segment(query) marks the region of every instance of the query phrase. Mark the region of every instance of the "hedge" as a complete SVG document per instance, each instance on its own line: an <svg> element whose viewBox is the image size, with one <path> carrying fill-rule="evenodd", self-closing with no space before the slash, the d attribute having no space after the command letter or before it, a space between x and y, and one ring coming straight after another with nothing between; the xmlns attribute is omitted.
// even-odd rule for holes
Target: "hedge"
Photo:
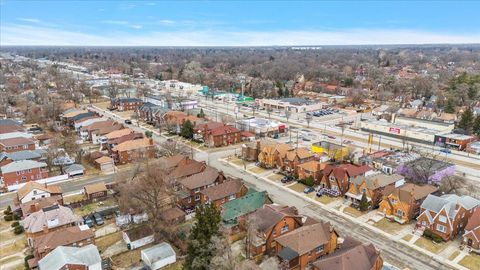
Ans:
<svg viewBox="0 0 480 270"><path fill-rule="evenodd" d="M423 236L424 236L429 239L437 243L443 242L443 238L435 233L429 229L428 228L424 230Z"/></svg>
<svg viewBox="0 0 480 270"><path fill-rule="evenodd" d="M14 234L18 235L19 234L23 233L24 232L24 228L22 226L18 226L14 228Z"/></svg>
<svg viewBox="0 0 480 270"><path fill-rule="evenodd" d="M9 214L11 215L5 215L4 218L5 221L12 221L13 219L13 215Z"/></svg>
<svg viewBox="0 0 480 270"><path fill-rule="evenodd" d="M13 228L18 227L16 226L20 226L20 225L18 221L16 221L12 223L11 226Z"/></svg>
<svg viewBox="0 0 480 270"><path fill-rule="evenodd" d="M314 186L315 182L313 178L313 177L310 176L305 179L299 180L298 182L308 186L310 187Z"/></svg>
<svg viewBox="0 0 480 270"><path fill-rule="evenodd" d="M6 210L5 209L3 213L6 215L11 215L12 213L11 208L9 205Z"/></svg>

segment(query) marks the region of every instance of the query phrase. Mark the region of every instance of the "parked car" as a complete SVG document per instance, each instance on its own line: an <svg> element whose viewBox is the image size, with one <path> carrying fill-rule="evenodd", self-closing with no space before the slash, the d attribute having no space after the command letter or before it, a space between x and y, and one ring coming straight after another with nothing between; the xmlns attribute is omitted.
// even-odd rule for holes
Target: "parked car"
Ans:
<svg viewBox="0 0 480 270"><path fill-rule="evenodd" d="M304 193L307 194L308 194L314 191L314 188L312 187L307 187L304 189Z"/></svg>
<svg viewBox="0 0 480 270"><path fill-rule="evenodd" d="M311 141L311 139L307 137L302 137L302 140L305 141Z"/></svg>
<svg viewBox="0 0 480 270"><path fill-rule="evenodd" d="M316 192L316 196L319 197L323 196L324 195L324 191L321 189L320 189Z"/></svg>
<svg viewBox="0 0 480 270"><path fill-rule="evenodd" d="M451 150L447 148L442 148L444 149L438 150L441 152L447 154L451 154Z"/></svg>
<svg viewBox="0 0 480 270"><path fill-rule="evenodd" d="M281 181L283 183L287 183L292 181L293 179L293 177L291 176L286 176L282 178Z"/></svg>
<svg viewBox="0 0 480 270"><path fill-rule="evenodd" d="M126 124L132 124L132 121L129 119L127 119L123 122Z"/></svg>
<svg viewBox="0 0 480 270"><path fill-rule="evenodd" d="M84 223L85 224L89 227L93 227L94 225L94 223L92 219L88 214L87 216L83 217Z"/></svg>
<svg viewBox="0 0 480 270"><path fill-rule="evenodd" d="M96 225L103 225L104 223L104 221L102 217L99 213L95 213L94 212L93 217L95 221Z"/></svg>
<svg viewBox="0 0 480 270"><path fill-rule="evenodd" d="M332 139L336 139L336 137L331 135L327 135L328 138Z"/></svg>

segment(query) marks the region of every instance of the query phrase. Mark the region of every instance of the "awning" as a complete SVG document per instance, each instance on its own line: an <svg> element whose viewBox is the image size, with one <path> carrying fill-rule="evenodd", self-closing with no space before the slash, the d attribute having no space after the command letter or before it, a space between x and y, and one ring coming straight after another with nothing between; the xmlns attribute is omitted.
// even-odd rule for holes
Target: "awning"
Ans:
<svg viewBox="0 0 480 270"><path fill-rule="evenodd" d="M277 256L286 261L290 261L298 257L299 255L297 252L288 247L284 247L277 255Z"/></svg>

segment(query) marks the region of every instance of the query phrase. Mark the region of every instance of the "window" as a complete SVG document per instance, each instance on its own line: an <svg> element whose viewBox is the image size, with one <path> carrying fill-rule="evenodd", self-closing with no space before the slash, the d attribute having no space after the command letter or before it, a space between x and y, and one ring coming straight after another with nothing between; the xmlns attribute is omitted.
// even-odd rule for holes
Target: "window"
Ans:
<svg viewBox="0 0 480 270"><path fill-rule="evenodd" d="M37 190L33 190L33 195L36 195L37 194Z"/></svg>
<svg viewBox="0 0 480 270"><path fill-rule="evenodd" d="M200 199L200 195L195 195L195 201L199 201Z"/></svg>
<svg viewBox="0 0 480 270"><path fill-rule="evenodd" d="M192 202L192 198L190 196L187 201L189 203L191 203Z"/></svg>
<svg viewBox="0 0 480 270"><path fill-rule="evenodd" d="M399 209L397 211L397 215L400 217L404 216L403 215L403 211Z"/></svg>
<svg viewBox="0 0 480 270"><path fill-rule="evenodd" d="M319 253L323 252L324 250L324 245L320 245L322 246L318 246L316 249L316 252Z"/></svg>
<svg viewBox="0 0 480 270"><path fill-rule="evenodd" d="M287 223L286 225L284 225L281 229L281 234L282 234L288 231L289 229L289 227Z"/></svg>
<svg viewBox="0 0 480 270"><path fill-rule="evenodd" d="M332 186L332 190L337 191L338 191L338 187L336 186Z"/></svg>
<svg viewBox="0 0 480 270"><path fill-rule="evenodd" d="M362 188L362 193L366 193L367 192L366 188Z"/></svg>
<svg viewBox="0 0 480 270"><path fill-rule="evenodd" d="M17 171L16 174L19 175L20 175L20 171Z"/></svg>
<svg viewBox="0 0 480 270"><path fill-rule="evenodd" d="M230 195L228 199L230 201L235 199L236 197L236 195L234 194L232 195Z"/></svg>
<svg viewBox="0 0 480 270"><path fill-rule="evenodd" d="M330 181L333 182L335 181L335 179L333 175L330 175L329 178Z"/></svg>
<svg viewBox="0 0 480 270"><path fill-rule="evenodd" d="M391 197L390 201L392 204L396 204L396 200L392 198Z"/></svg>
<svg viewBox="0 0 480 270"><path fill-rule="evenodd" d="M200 190L200 188L195 188L194 191L196 193L198 193Z"/></svg>
<svg viewBox="0 0 480 270"><path fill-rule="evenodd" d="M445 233L446 231L446 227L440 224L437 224L436 229L437 231Z"/></svg>
<svg viewBox="0 0 480 270"><path fill-rule="evenodd" d="M22 175L21 180L25 181L26 180L26 176L23 176Z"/></svg>
<svg viewBox="0 0 480 270"><path fill-rule="evenodd" d="M31 173L32 171L32 169L28 169L28 172Z"/></svg>
<svg viewBox="0 0 480 270"><path fill-rule="evenodd" d="M447 221L447 220L446 216L440 215L439 217L439 221L443 223L446 223Z"/></svg>
<svg viewBox="0 0 480 270"><path fill-rule="evenodd" d="M273 236L276 236L276 230L273 230L272 233Z"/></svg>

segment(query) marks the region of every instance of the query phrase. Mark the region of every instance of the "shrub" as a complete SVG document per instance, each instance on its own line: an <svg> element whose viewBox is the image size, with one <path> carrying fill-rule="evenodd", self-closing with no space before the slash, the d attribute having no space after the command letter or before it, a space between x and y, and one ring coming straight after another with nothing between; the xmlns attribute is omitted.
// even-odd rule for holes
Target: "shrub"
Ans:
<svg viewBox="0 0 480 270"><path fill-rule="evenodd" d="M362 211L363 212L368 210L369 208L369 204L365 191L362 195L361 200L359 206L360 211Z"/></svg>
<svg viewBox="0 0 480 270"><path fill-rule="evenodd" d="M299 182L310 187L312 187L315 183L315 182L312 176L310 176L305 179L297 181Z"/></svg>
<svg viewBox="0 0 480 270"><path fill-rule="evenodd" d="M11 214L7 215L5 215L4 218L5 221L12 221L13 219L13 215Z"/></svg>
<svg viewBox="0 0 480 270"><path fill-rule="evenodd" d="M15 227L14 230L14 234L18 235L19 234L23 233L24 232L24 228L23 227L19 225L20 226Z"/></svg>
<svg viewBox="0 0 480 270"><path fill-rule="evenodd" d="M423 236L437 243L439 243L443 241L443 238L435 233L429 229L428 228L424 230Z"/></svg>
<svg viewBox="0 0 480 270"><path fill-rule="evenodd" d="M13 228L18 227L16 226L20 226L20 225L18 221L16 221L12 223L11 226Z"/></svg>
<svg viewBox="0 0 480 270"><path fill-rule="evenodd" d="M9 205L6 210L5 209L3 213L6 215L11 215L12 213L11 208Z"/></svg>
<svg viewBox="0 0 480 270"><path fill-rule="evenodd" d="M15 214L13 214L13 220L20 220L20 216L19 216Z"/></svg>

